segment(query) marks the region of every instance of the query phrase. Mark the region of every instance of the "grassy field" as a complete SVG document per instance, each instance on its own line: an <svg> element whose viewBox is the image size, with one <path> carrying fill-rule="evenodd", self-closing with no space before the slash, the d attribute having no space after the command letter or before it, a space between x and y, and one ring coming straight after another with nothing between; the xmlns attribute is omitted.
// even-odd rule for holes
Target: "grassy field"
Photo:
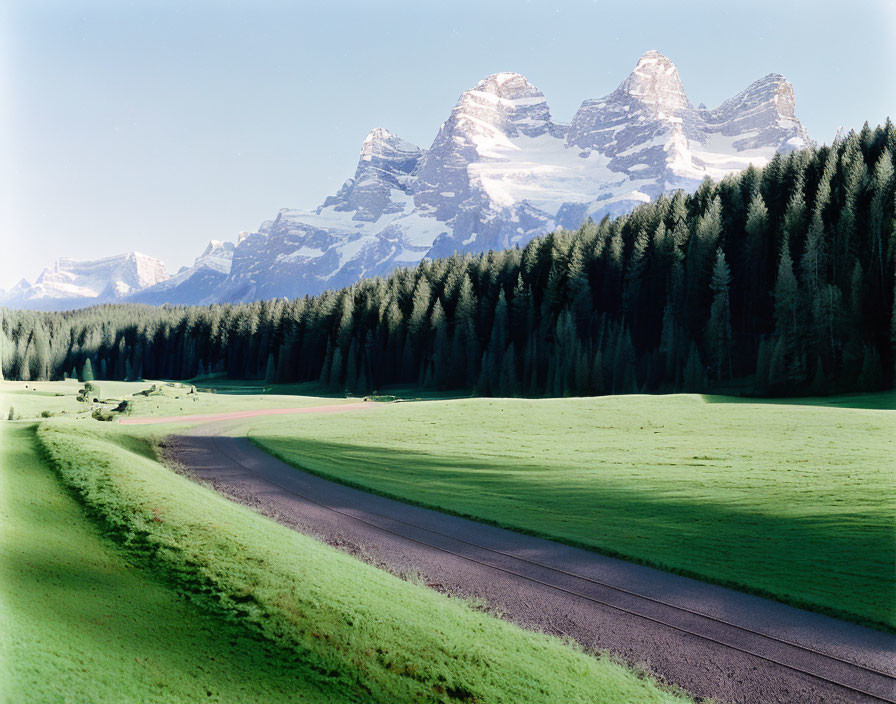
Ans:
<svg viewBox="0 0 896 704"><path fill-rule="evenodd" d="M835 399L805 399L796 404L682 395L654 397L638 396L548 400L478 400L385 404L362 414L255 419L242 426L256 444L296 466L378 492L761 593L783 601L891 628L896 627L896 461L892 448L896 430L895 394L889 393Z"/></svg>
<svg viewBox="0 0 896 704"><path fill-rule="evenodd" d="M29 382L1 381L0 386L0 416L6 421L11 408L17 418L29 419L38 418L44 410L54 415L88 413L90 405L76 401L78 390L84 385L74 381L46 382ZM126 384L107 381L108 385L122 386L128 394L150 387L150 384Z"/></svg>
<svg viewBox="0 0 896 704"><path fill-rule="evenodd" d="M334 702L350 700L331 688L320 674L238 624L196 607L105 538L48 466L37 458L33 425L0 423L0 470L3 479L0 494L0 623L3 671L0 675L0 702L116 702L135 701L188 702L207 701Z"/></svg>
<svg viewBox="0 0 896 704"><path fill-rule="evenodd" d="M37 419L45 411L54 416L74 416L87 417L96 407L112 411L122 399L130 402L129 416L165 416L202 414L270 408L291 408L326 403L350 402L354 399L313 397L291 395L289 387L275 388L276 393L262 393L263 386L238 386L235 382L223 385L218 393L198 387L192 392L190 384L158 381L132 382L98 381L91 382L96 389L89 394L89 403L76 401L79 389L85 384L75 381L45 382L29 382L1 381L0 386L0 414L5 421L10 408L14 408L14 415L20 419ZM154 386L156 391L148 395L140 394ZM95 404L92 398L97 398L101 401ZM235 386L239 391L233 392Z"/></svg>
<svg viewBox="0 0 896 704"><path fill-rule="evenodd" d="M402 580L286 528L168 470L154 459L152 441L172 427L123 426L86 419L55 418L35 423L3 423L3 530L0 534L0 616L4 631L4 695L8 701L318 701L399 702L403 701L486 702L685 702L687 698L665 690L605 658L597 658L557 639L525 631L432 590ZM292 399L292 405L329 403L333 400Z"/></svg>
<svg viewBox="0 0 896 704"><path fill-rule="evenodd" d="M166 469L154 459L153 442L176 426L125 426L94 421L75 398L80 383L0 383L0 402L33 419L45 410L66 416L36 422L0 423L3 484L0 488L0 625L4 634L1 701L293 701L674 702L684 698L553 638L526 632L418 585L410 584L264 518ZM896 467L891 449L896 423L893 393L765 404L720 397L682 396L547 400L474 399L376 405L360 414L255 418L236 429L295 465L383 493L719 581L877 625L896 626L893 598L896 569ZM135 415L174 415L334 403L334 399L266 393L189 393L190 386L163 386L155 396L133 396L152 384L97 383L101 399L133 399Z"/></svg>

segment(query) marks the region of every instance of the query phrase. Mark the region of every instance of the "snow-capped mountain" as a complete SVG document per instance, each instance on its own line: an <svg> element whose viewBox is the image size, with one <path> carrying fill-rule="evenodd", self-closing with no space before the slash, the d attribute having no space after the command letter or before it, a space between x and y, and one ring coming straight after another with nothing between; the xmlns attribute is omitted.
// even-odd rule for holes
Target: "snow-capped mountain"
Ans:
<svg viewBox="0 0 896 704"><path fill-rule="evenodd" d="M426 151L379 127L365 138L354 177L313 211L285 209L236 246L230 277L212 297L223 301L309 294L349 284L363 277L386 274L396 267L459 251L478 251L521 244L558 226L577 227L588 217L620 214L673 189L694 190L707 175L715 180L753 164L763 166L777 153L810 146L810 139L794 113L793 87L779 74L767 75L713 110L692 106L674 63L660 53L651 50L642 56L632 73L607 97L585 100L568 125L554 121L544 95L522 75L502 72L486 78L462 95Z"/></svg>
<svg viewBox="0 0 896 704"><path fill-rule="evenodd" d="M498 72L463 93L428 149L421 149L383 128L374 129L363 141L355 174L314 210L284 209L252 233L241 233L235 245L213 243L192 267L163 282L129 295L128 299L148 302L207 303L314 294L419 262L422 258L520 245L558 226L576 228L587 218L620 214L669 190L694 190L707 175L715 180L749 165L765 165L776 153L807 147L812 143L794 112L795 102L791 85L778 73L765 76L713 110L691 104L674 63L653 50L642 55L632 73L609 95L584 101L568 125L554 121L545 96L522 75Z"/></svg>
<svg viewBox="0 0 896 704"><path fill-rule="evenodd" d="M169 276L164 263L159 260L137 252L95 260L58 259L52 267L44 269L33 285L23 279L4 296L0 303L13 307L61 309L98 303L124 300L130 295L166 280Z"/></svg>

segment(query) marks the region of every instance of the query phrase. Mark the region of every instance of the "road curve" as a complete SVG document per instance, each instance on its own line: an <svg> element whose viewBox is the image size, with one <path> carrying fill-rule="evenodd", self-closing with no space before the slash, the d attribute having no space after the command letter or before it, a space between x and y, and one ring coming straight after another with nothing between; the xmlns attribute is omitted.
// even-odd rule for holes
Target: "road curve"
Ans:
<svg viewBox="0 0 896 704"><path fill-rule="evenodd" d="M740 703L896 702L896 636L695 580L366 493L290 467L252 445L246 438L226 436L227 420L266 413L215 414L213 420L167 438L168 457L218 491L265 514L290 527L329 542L399 574L419 575L428 586L453 594L481 599L504 617L524 627L573 638L590 651L607 650L700 697ZM372 404L347 404L297 409L277 409L269 413L353 411Z"/></svg>

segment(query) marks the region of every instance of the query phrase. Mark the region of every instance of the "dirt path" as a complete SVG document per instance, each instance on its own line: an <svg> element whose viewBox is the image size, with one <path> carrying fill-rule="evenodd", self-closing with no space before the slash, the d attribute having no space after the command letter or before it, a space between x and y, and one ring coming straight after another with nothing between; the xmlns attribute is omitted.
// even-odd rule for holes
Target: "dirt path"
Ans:
<svg viewBox="0 0 896 704"><path fill-rule="evenodd" d="M213 422L169 438L171 458L222 493L269 516L283 524L357 554L396 573L417 575L429 586L448 593L476 598L518 625L573 638L589 650L606 650L700 697L745 704L896 701L896 637L753 596L590 552L424 509L340 485L290 467L253 446L247 439L223 435L228 424ZM350 411L369 403L270 411L270 413ZM217 415L242 419L266 412L249 412Z"/></svg>

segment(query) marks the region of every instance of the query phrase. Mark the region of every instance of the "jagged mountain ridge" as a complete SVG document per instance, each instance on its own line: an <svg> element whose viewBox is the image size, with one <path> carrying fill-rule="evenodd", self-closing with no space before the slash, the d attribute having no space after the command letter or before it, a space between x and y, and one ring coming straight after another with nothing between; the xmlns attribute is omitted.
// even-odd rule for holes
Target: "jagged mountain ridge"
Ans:
<svg viewBox="0 0 896 704"><path fill-rule="evenodd" d="M752 164L763 166L775 154L809 146L811 141L794 113L793 87L779 74L769 74L712 110L691 105L675 65L659 52L649 51L641 57L632 73L609 95L584 101L568 125L554 121L545 96L520 73L493 73L462 94L428 149L423 149L382 128L373 129L363 142L354 176L315 210L284 209L253 233L242 233L232 252L232 264L226 273L199 264L169 280L130 295L130 299L148 302L206 303L314 294L419 262L422 258L512 246L559 227L578 227L586 218L620 214L673 189L693 190L707 176L717 179Z"/></svg>
<svg viewBox="0 0 896 704"><path fill-rule="evenodd" d="M226 281L230 273L233 255L236 245L231 242L212 240L191 267L184 267L174 275L155 285L133 293L128 301L159 305L167 303L174 304L193 304L207 296L209 291L214 291Z"/></svg>
<svg viewBox="0 0 896 704"><path fill-rule="evenodd" d="M752 164L763 166L776 153L809 146L811 141L794 113L793 87L778 73L766 76L712 110L691 105L674 63L654 50L644 54L631 74L609 96L584 101L568 125L554 121L544 95L521 74L495 73L462 94L428 150L419 149L380 127L365 138L355 176L314 211L285 209L236 248L230 279L212 297L219 300L245 300L280 295L294 296L346 285L366 276L386 274L396 267L459 251L479 251L521 244L558 226L576 227L587 217L620 214L667 191L696 188L706 175L716 179Z"/></svg>

